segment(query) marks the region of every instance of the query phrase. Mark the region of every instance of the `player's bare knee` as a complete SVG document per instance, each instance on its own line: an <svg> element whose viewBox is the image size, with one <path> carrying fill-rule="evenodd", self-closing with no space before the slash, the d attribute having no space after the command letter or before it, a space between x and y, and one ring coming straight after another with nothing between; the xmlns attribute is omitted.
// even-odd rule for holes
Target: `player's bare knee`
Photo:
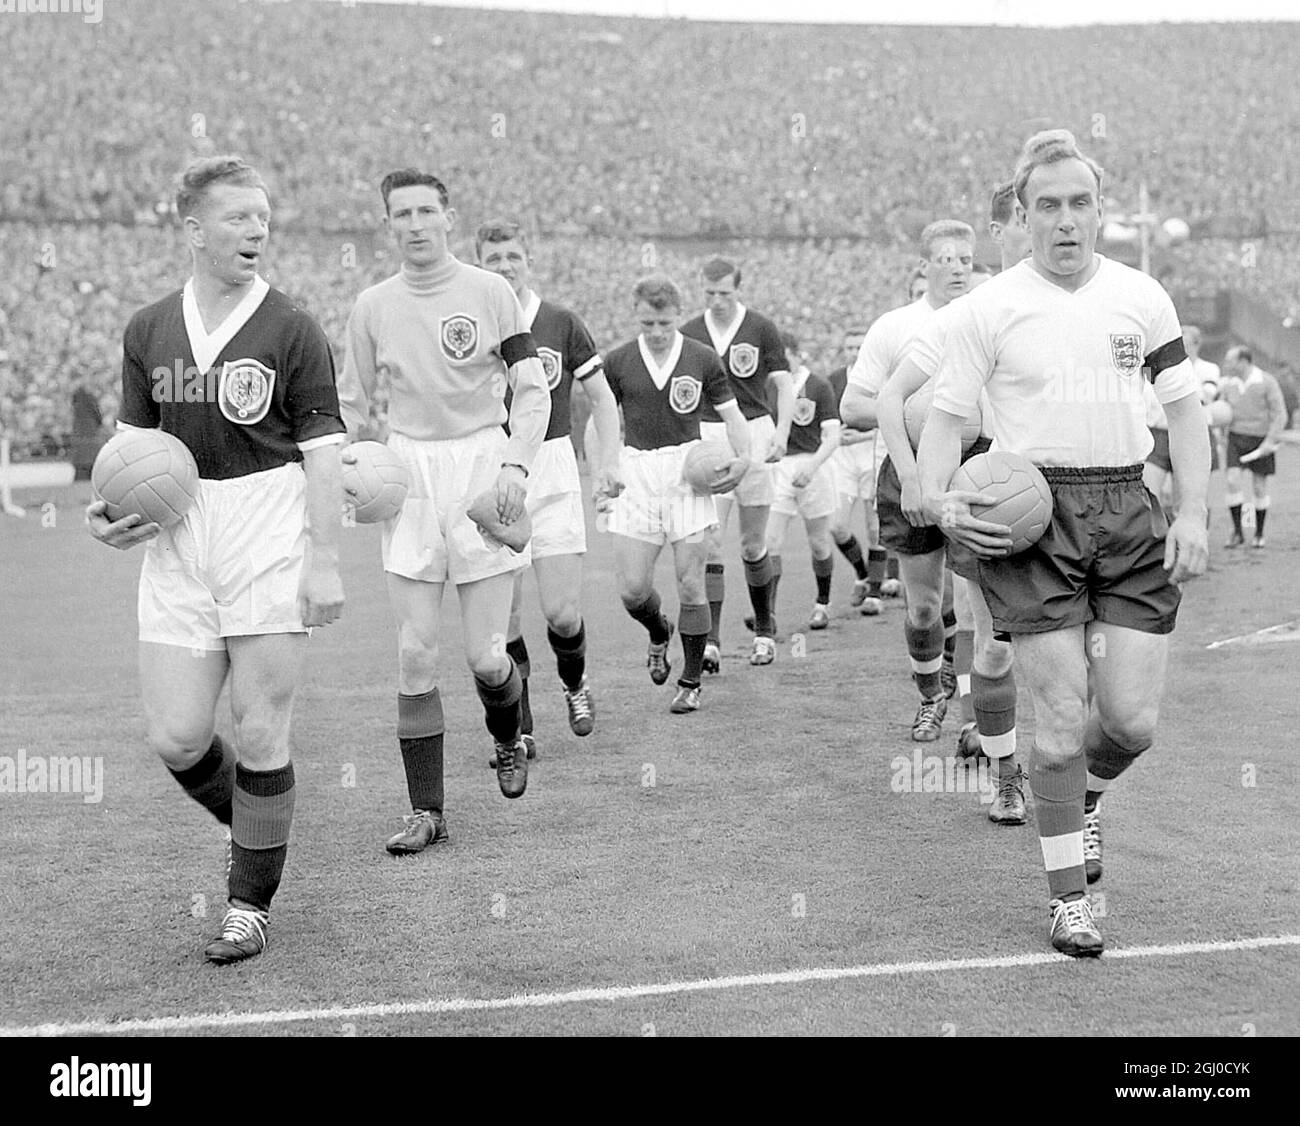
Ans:
<svg viewBox="0 0 1300 1126"><path fill-rule="evenodd" d="M436 676L439 653L437 645L428 643L412 634L402 633L399 637L399 675L404 682L431 680Z"/></svg>
<svg viewBox="0 0 1300 1126"><path fill-rule="evenodd" d="M511 665L510 660L503 647L490 646L471 651L467 649L466 657L471 673L478 679L488 684L496 685L502 683L508 676Z"/></svg>
<svg viewBox="0 0 1300 1126"><path fill-rule="evenodd" d="M929 628L941 620L942 606L942 598L939 592L927 591L923 593L916 593L911 589L907 589L907 615L909 623L914 627L922 629Z"/></svg>
<svg viewBox="0 0 1300 1126"><path fill-rule="evenodd" d="M1148 703L1144 703L1129 710L1107 711L1101 714L1102 729L1107 737L1124 749L1134 753L1140 753L1150 748L1155 739L1158 719L1158 706Z"/></svg>
<svg viewBox="0 0 1300 1126"><path fill-rule="evenodd" d="M549 629L562 637L571 637L576 633L583 620L576 596L563 600L553 605L543 608Z"/></svg>
<svg viewBox="0 0 1300 1126"><path fill-rule="evenodd" d="M976 636L972 666L983 676L991 678L1001 678L1011 671L1013 660L1013 649L1011 643L997 640L992 637L985 638Z"/></svg>
<svg viewBox="0 0 1300 1126"><path fill-rule="evenodd" d="M146 733L146 745L160 757L170 769L179 770L195 765L212 744L214 725L210 719L205 723L180 720L165 719L149 723Z"/></svg>

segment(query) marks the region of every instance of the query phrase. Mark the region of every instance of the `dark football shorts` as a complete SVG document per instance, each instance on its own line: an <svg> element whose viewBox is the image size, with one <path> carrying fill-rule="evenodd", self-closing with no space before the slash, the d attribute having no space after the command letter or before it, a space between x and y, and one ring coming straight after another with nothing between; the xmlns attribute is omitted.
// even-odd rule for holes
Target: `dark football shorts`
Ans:
<svg viewBox="0 0 1300 1126"><path fill-rule="evenodd" d="M1146 458L1146 463L1154 465L1167 472L1172 472L1172 464L1169 447L1169 433L1167 428L1159 428L1151 427L1150 431L1154 442L1153 448Z"/></svg>
<svg viewBox="0 0 1300 1126"><path fill-rule="evenodd" d="M1270 476L1276 473L1275 454L1269 454L1243 465L1240 460L1242 455L1250 453L1260 446L1265 439L1260 436L1252 436L1229 431L1227 464L1229 468L1241 468L1261 476Z"/></svg>
<svg viewBox="0 0 1300 1126"><path fill-rule="evenodd" d="M901 555L924 555L943 549L947 541L940 529L933 525L917 527L908 522L901 508L901 482L890 458L885 457L878 476L876 500L881 544ZM991 447L991 439L981 435L961 458L962 462L977 454L986 452ZM973 577L969 573L962 577Z"/></svg>
<svg viewBox="0 0 1300 1126"><path fill-rule="evenodd" d="M1153 634L1169 634L1174 628L1182 591L1170 581L1163 565L1168 524L1158 501L1142 484L1142 466L1082 468L1041 467L1054 496L1054 515L1044 536L1027 550L1009 558L979 561L979 577L997 632L1009 634L1041 633L1080 625L1094 620Z"/></svg>

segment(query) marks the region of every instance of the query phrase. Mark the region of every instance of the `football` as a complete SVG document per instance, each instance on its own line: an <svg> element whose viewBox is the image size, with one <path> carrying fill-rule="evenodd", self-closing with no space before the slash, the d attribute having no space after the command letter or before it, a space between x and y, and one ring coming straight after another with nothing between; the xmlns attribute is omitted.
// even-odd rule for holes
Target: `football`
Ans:
<svg viewBox="0 0 1300 1126"><path fill-rule="evenodd" d="M934 389L934 381L930 380L908 398L904 406L904 421L910 445L914 451L918 450L922 431L932 405ZM980 436L982 424L982 415L977 405L976 412L965 420L962 430L962 452L968 451Z"/></svg>
<svg viewBox="0 0 1300 1126"><path fill-rule="evenodd" d="M701 441L692 447L687 453L683 463L683 480L699 495L711 495L721 490L714 489L714 485L724 473L735 456L730 446L725 443L716 441Z"/></svg>
<svg viewBox="0 0 1300 1126"><path fill-rule="evenodd" d="M1223 399L1217 399L1206 406L1207 422L1212 427L1227 427L1233 421L1233 413L1231 405Z"/></svg>
<svg viewBox="0 0 1300 1126"><path fill-rule="evenodd" d="M970 458L955 471L948 490L971 491L997 497L992 505L970 505L971 514L984 520L1009 526L1013 540L1011 554L1022 552L1039 540L1049 525L1053 509L1053 499L1048 483L1039 469L1023 456L1003 451L990 451Z"/></svg>
<svg viewBox="0 0 1300 1126"><path fill-rule="evenodd" d="M345 504L353 510L353 517L357 523L378 523L398 515L407 496L410 485L409 473L402 459L385 444L373 441L361 441L342 448L356 457L355 464L342 463L342 480Z"/></svg>
<svg viewBox="0 0 1300 1126"><path fill-rule="evenodd" d="M159 429L125 429L116 434L102 447L93 464L91 478L94 494L108 504L107 517L114 522L134 513L165 528L179 523L197 497L199 474L192 452L178 437Z"/></svg>

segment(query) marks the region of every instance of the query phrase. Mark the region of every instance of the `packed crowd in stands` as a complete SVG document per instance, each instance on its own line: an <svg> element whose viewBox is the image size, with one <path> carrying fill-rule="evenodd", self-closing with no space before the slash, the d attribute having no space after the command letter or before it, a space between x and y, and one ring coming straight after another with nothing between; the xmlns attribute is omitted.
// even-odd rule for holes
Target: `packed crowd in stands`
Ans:
<svg viewBox="0 0 1300 1126"><path fill-rule="evenodd" d="M652 267L669 271L699 305L696 267L703 254L724 250L744 263L743 297L800 337L815 368L833 365L842 331L901 302L916 235L927 220L951 213L981 226L990 188L1006 174L1025 135L1048 124L1071 127L1106 167L1111 204L1128 211L1144 177L1158 212L1186 219L1195 237L1157 254L1157 271L1174 292L1247 291L1300 320L1300 197L1300 154L1277 142L1295 120L1290 67L1300 47L1300 25L1110 27L1069 30L756 26L471 11L417 6L223 0L114 0L96 25L65 15L5 19L3 41L8 97L0 129L7 170L0 193L0 425L21 456L58 442L68 428L71 388L86 383L112 412L126 317L183 280L187 257L170 213L172 176L193 153L237 150L268 175L275 210L268 278L306 303L337 345L353 297L394 265L377 230L382 210L375 184L389 167L416 164L436 170L450 184L461 219L457 253L472 258L472 225L488 215L515 214L537 233L537 271L545 293L580 310L606 348L632 335L627 296L632 280Z"/></svg>

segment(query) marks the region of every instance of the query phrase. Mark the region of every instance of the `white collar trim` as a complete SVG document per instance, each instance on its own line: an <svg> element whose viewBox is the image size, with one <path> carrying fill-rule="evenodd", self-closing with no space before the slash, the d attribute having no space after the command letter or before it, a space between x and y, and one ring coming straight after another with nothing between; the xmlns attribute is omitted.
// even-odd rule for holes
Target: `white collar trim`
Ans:
<svg viewBox="0 0 1300 1126"><path fill-rule="evenodd" d="M540 297L536 292L530 289L528 302L523 308L525 322L530 330L532 327L540 307L541 301Z"/></svg>
<svg viewBox="0 0 1300 1126"><path fill-rule="evenodd" d="M202 374L210 370L221 352L235 335L242 329L260 306L271 287L259 274L247 293L210 335L206 330L197 304L192 277L185 283L182 299L184 322L196 367Z"/></svg>
<svg viewBox="0 0 1300 1126"><path fill-rule="evenodd" d="M704 318L706 327L716 352L721 355L726 351L744 319L747 310L743 303L737 302L737 310L734 318L730 325L722 329L718 327L709 309L705 310Z"/></svg>
<svg viewBox="0 0 1300 1126"><path fill-rule="evenodd" d="M658 365L645 342L644 334L638 337L638 345L643 362L656 388L662 390L666 385L680 358L683 346L683 335L675 330L673 344L663 366Z"/></svg>

